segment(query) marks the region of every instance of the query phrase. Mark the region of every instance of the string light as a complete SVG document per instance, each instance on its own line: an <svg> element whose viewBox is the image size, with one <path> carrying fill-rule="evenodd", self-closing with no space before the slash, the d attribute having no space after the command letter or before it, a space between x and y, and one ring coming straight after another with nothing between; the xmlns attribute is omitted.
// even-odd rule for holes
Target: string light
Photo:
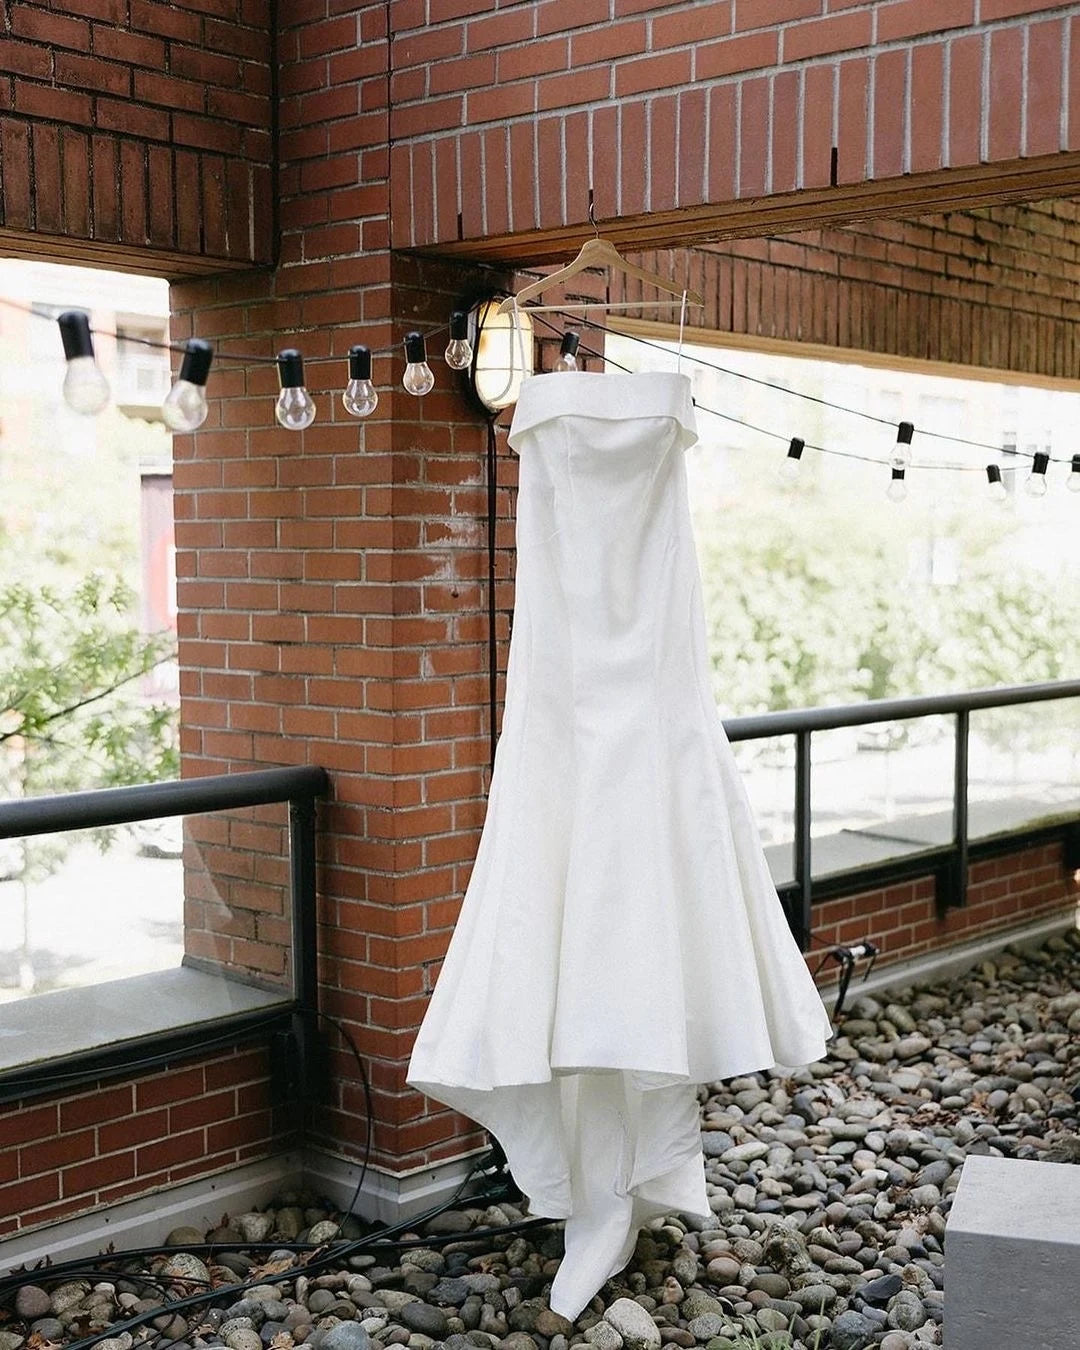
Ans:
<svg viewBox="0 0 1080 1350"><path fill-rule="evenodd" d="M444 359L447 366L455 370L466 370L472 359L472 347L468 340L468 314L463 311L453 311L450 316L449 331L449 341L444 353Z"/></svg>
<svg viewBox="0 0 1080 1350"><path fill-rule="evenodd" d="M378 403L378 395L371 380L372 366L371 352L366 346L357 344L351 347L349 353L349 380L342 394L342 401L345 408L350 415L360 418L366 417L373 413Z"/></svg>
<svg viewBox="0 0 1080 1350"><path fill-rule="evenodd" d="M794 483L799 479L801 472L801 459L805 446L805 441L798 437L793 437L790 441L786 456L779 466L779 473L782 479L789 483Z"/></svg>
<svg viewBox="0 0 1080 1350"><path fill-rule="evenodd" d="M559 355L554 364L554 370L558 372L570 372L579 370L577 355L580 339L580 334L573 331L567 331L563 336Z"/></svg>
<svg viewBox="0 0 1080 1350"><path fill-rule="evenodd" d="M435 381L434 376L426 360L426 343L423 334L415 331L406 335L405 346L407 363L402 382L404 389L410 394L417 397L425 395L434 387Z"/></svg>
<svg viewBox="0 0 1080 1350"><path fill-rule="evenodd" d="M173 432L192 432L202 425L208 414L205 386L213 357L213 350L209 343L198 339L189 339L186 346L178 377L162 404L162 419Z"/></svg>
<svg viewBox="0 0 1080 1350"><path fill-rule="evenodd" d="M1008 497L1008 492L1003 481L1000 467L996 464L988 464L985 471L988 482L988 495L993 502L1000 503L1005 503Z"/></svg>
<svg viewBox="0 0 1080 1350"><path fill-rule="evenodd" d="M911 447L914 429L913 423L906 421L901 421L898 426L896 440L889 463L894 468L905 468L910 465L912 456Z"/></svg>
<svg viewBox="0 0 1080 1350"><path fill-rule="evenodd" d="M904 501L908 495L908 487L906 481L906 468L893 466L891 470L891 480L886 491L886 495L890 501L898 503Z"/></svg>
<svg viewBox="0 0 1080 1350"><path fill-rule="evenodd" d="M64 400L73 411L85 415L99 413L109 401L110 391L108 382L96 364L88 314L74 310L61 313L57 320L60 331L67 368L62 388Z"/></svg>
<svg viewBox="0 0 1080 1350"><path fill-rule="evenodd" d="M1046 471L1049 463L1049 454L1045 452L1036 452L1033 457L1031 472L1025 482L1025 492L1032 497L1043 497L1047 491Z"/></svg>
<svg viewBox="0 0 1080 1350"><path fill-rule="evenodd" d="M311 425L316 415L316 407L304 385L303 356L297 349L289 348L278 353L277 362L280 385L280 391L275 406L275 416L280 425L289 430L302 431Z"/></svg>
<svg viewBox="0 0 1080 1350"><path fill-rule="evenodd" d="M206 416L205 384L212 359L258 364L275 360L282 386L274 411L278 421L289 429L304 429L314 421L316 408L303 383L303 356L295 349L286 349L273 358L254 353L216 352L198 338L180 344L127 334L126 338L151 348L184 353L179 375L162 406L162 418L173 431L189 431L201 426ZM71 310L58 317L67 365L63 395L73 410L90 414L101 410L109 399L109 386L94 357L93 335L102 334L115 338L119 335L91 328L86 312ZM466 369L474 353L468 338L468 312L454 310L448 323L425 332L411 331L405 338L407 363L402 385L418 398L432 389L436 381L426 359L426 339L449 329L450 338L444 355L450 368ZM370 380L372 352L359 344L350 349L350 377L341 398L352 416L363 417L374 411L379 398ZM881 423L888 423L889 419L686 354L692 363L812 402ZM1025 491L1038 498L1047 492L1047 468L1051 462L1069 463L1066 488L1080 494L1080 453L1060 460L1045 451L1034 453ZM900 421L889 463L893 471L911 466L914 423ZM555 370L579 370L580 333L565 330ZM798 478L805 441L793 437L779 471L786 478ZM694 401L699 409L769 437L782 440L788 437ZM923 428L921 435L1001 452L1004 448ZM998 501L1005 492L998 465L985 467L990 495ZM820 453L878 464L879 457L812 445ZM907 494L907 484L902 472L890 479L889 495L899 501ZM920 467L936 470L976 471L971 464L920 462ZM0 296L0 305L38 317L40 311ZM632 334L637 343L666 351L663 345ZM612 330L586 317L582 322L605 334ZM561 331L538 315L552 332Z"/></svg>

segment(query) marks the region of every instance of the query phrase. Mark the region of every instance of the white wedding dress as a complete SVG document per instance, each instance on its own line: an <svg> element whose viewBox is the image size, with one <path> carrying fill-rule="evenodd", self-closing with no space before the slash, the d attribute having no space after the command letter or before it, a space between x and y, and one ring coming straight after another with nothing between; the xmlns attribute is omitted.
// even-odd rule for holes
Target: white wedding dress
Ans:
<svg viewBox="0 0 1080 1350"><path fill-rule="evenodd" d="M747 800L713 701L683 453L697 438L689 380L680 374L540 374L523 383L508 441L520 456L516 596L504 718L482 840L456 928L413 1051L407 1081L483 1125L499 1140L532 1214L566 1219L565 1255L551 1291L551 1308L571 1319L630 1257L640 1224L664 1213L708 1214L695 1085L771 1066L804 1064L823 1056L830 1023L779 905Z"/></svg>

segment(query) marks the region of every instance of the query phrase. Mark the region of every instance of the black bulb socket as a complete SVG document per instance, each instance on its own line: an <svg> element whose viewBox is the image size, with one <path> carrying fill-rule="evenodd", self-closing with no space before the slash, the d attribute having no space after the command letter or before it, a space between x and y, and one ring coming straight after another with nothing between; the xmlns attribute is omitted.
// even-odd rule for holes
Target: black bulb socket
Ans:
<svg viewBox="0 0 1080 1350"><path fill-rule="evenodd" d="M353 345L349 351L349 370L350 380L363 380L370 381L372 370L372 358L370 350L365 345Z"/></svg>
<svg viewBox="0 0 1080 1350"><path fill-rule="evenodd" d="M213 350L210 344L200 339L189 339L185 345L185 353L180 367L179 380L201 387L206 385L213 356Z"/></svg>
<svg viewBox="0 0 1080 1350"><path fill-rule="evenodd" d="M449 329L449 338L456 341L466 340L468 335L468 314L463 311L453 311L450 316Z"/></svg>
<svg viewBox="0 0 1080 1350"><path fill-rule="evenodd" d="M277 358L277 364L281 388L299 388L304 386L303 356L299 350L289 348L279 352Z"/></svg>
<svg viewBox="0 0 1080 1350"><path fill-rule="evenodd" d="M1080 474L1080 454L1074 454L1071 459L1071 472L1073 473Z"/></svg>
<svg viewBox="0 0 1080 1350"><path fill-rule="evenodd" d="M891 473L892 480L897 481L897 480L902 481L906 478L906 472L904 468L900 467L901 468L893 467Z"/></svg>
<svg viewBox="0 0 1080 1350"><path fill-rule="evenodd" d="M801 459L806 444L803 439L798 437L791 438L787 455L789 459L797 460Z"/></svg>
<svg viewBox="0 0 1080 1350"><path fill-rule="evenodd" d="M1045 452L1036 452L1033 457L1032 466L1032 474L1045 475L1050 461L1049 454Z"/></svg>
<svg viewBox="0 0 1080 1350"><path fill-rule="evenodd" d="M424 335L415 331L407 334L404 341L407 363L412 364L421 364L426 362L426 345Z"/></svg>
<svg viewBox="0 0 1080 1350"><path fill-rule="evenodd" d="M66 311L58 316L57 322L60 330L65 358L69 361L78 357L95 356L88 314L82 311Z"/></svg>
<svg viewBox="0 0 1080 1350"><path fill-rule="evenodd" d="M563 335L560 351L560 355L567 355L576 357L580 340L580 333L573 331L568 331Z"/></svg>
<svg viewBox="0 0 1080 1350"><path fill-rule="evenodd" d="M897 444L911 445L914 431L914 424L908 421L901 421L898 426L897 437Z"/></svg>
<svg viewBox="0 0 1080 1350"><path fill-rule="evenodd" d="M1002 482L1001 468L996 464L990 464L986 466L986 476L989 484L994 485Z"/></svg>

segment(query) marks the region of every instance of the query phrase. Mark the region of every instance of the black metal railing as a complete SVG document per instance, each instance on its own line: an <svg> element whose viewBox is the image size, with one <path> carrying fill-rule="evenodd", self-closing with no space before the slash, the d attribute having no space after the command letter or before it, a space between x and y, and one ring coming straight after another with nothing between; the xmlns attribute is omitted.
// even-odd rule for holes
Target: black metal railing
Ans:
<svg viewBox="0 0 1080 1350"><path fill-rule="evenodd" d="M316 800L327 793L329 782L325 769L313 766L296 766L0 802L0 840L130 824L148 820L281 803L289 804L290 905L293 972L292 996L268 1008L233 1014L192 1026L180 1026L0 1072L0 1101L32 1096L124 1074L148 1059L165 1062L207 1048L222 1049L281 1032L288 1046L289 1074L302 1091L310 1087L318 1006L315 866Z"/></svg>
<svg viewBox="0 0 1080 1350"><path fill-rule="evenodd" d="M909 878L933 875L938 912L965 905L969 864L973 859L1063 836L1068 842L1067 866L1080 866L1080 834L1075 820L1008 830L974 842L969 838L968 761L970 714L974 711L1080 697L1080 679L1050 683L982 689L963 693L868 701L860 704L776 712L726 719L723 726L732 742L791 736L795 742L793 881L778 887L792 929L805 951L812 934L812 906L815 901L853 894ZM955 716L955 747L951 843L871 864L864 864L817 879L812 875L811 830L813 817L811 744L813 733L942 715Z"/></svg>

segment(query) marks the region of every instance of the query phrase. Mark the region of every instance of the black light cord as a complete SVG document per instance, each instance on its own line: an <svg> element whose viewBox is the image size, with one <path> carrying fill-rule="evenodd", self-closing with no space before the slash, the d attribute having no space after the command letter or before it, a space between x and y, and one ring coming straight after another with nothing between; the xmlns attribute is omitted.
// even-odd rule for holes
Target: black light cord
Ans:
<svg viewBox="0 0 1080 1350"><path fill-rule="evenodd" d="M184 1250L213 1253L225 1250L286 1250L311 1253L312 1258L299 1267L293 1266L287 1271L263 1274L251 1280L217 1287L165 1303L68 1344L65 1350L90 1350L102 1340L131 1331L165 1314L174 1314L241 1294L261 1284L276 1284L291 1281L300 1273L311 1274L366 1250L400 1250L415 1246L442 1246L453 1242L476 1241L551 1224L553 1220L533 1218L493 1228L465 1230L457 1233L393 1240L399 1234L414 1229L455 1205L476 1173L484 1167L488 1155L476 1162L450 1197L422 1213L361 1238L331 1245L297 1244L196 1244ZM87 1267L79 1262L72 1262L42 1270L26 1271L0 1279L0 1298L26 1284L57 1277L70 1278ZM146 1247L110 1255L110 1259L120 1263L162 1253L162 1247ZM499 1187L470 1198L482 1201L497 1199L503 1189ZM160 1350L184 1339L180 1336Z"/></svg>
<svg viewBox="0 0 1080 1350"><path fill-rule="evenodd" d="M694 355L684 354L683 359L708 369L822 406L886 426L895 427L897 421L858 408L854 408L747 373L715 363ZM667 353L670 349L662 343L635 334L622 332L581 316L563 311L557 311L563 317L573 323L580 323L603 333L632 340L650 348ZM999 453L1003 450L1001 446L936 431L918 426L918 435ZM1070 463L1069 459L1051 457L1051 462ZM816 450L821 447L807 446Z"/></svg>
<svg viewBox="0 0 1080 1350"><path fill-rule="evenodd" d="M92 335L144 346L152 349L185 354L187 341L163 341L136 334L119 334L107 329L91 327L90 331ZM258 354L242 354L214 348L213 355L215 361L234 361L249 364L277 365L277 356L265 356ZM56 317L5 297L0 297L0 304L10 309L55 323ZM426 341L448 331L449 321L421 334ZM400 342L371 351L372 356L394 355L399 349ZM345 357L319 357L307 359L312 365L330 360L345 359Z"/></svg>
<svg viewBox="0 0 1080 1350"><path fill-rule="evenodd" d="M776 432L740 417L714 409L694 398L694 405L698 410L785 444L790 443L790 436L786 433ZM823 454L865 463L888 467L888 460L880 457L861 454L805 442L805 448ZM918 461L908 467L914 470L925 471L953 471L966 473L985 474L985 466L927 461ZM635 373L628 367L614 360L604 352L581 344L579 351L598 358L624 372ZM647 341L636 337L594 324L594 328L617 337L627 337L634 341ZM557 335L561 330L541 315L533 315L533 321L538 320ZM1071 463L1069 459L1052 459L1057 463ZM667 349L652 343L646 344L667 352ZM884 419L875 419L891 426L895 424ZM987 447L992 449L1001 454L1001 447ZM685 354L683 360L698 360ZM568 319L577 320L577 315L566 315ZM981 443L965 442L976 446ZM723 372L738 375L738 372ZM708 365L707 361L698 363Z"/></svg>

